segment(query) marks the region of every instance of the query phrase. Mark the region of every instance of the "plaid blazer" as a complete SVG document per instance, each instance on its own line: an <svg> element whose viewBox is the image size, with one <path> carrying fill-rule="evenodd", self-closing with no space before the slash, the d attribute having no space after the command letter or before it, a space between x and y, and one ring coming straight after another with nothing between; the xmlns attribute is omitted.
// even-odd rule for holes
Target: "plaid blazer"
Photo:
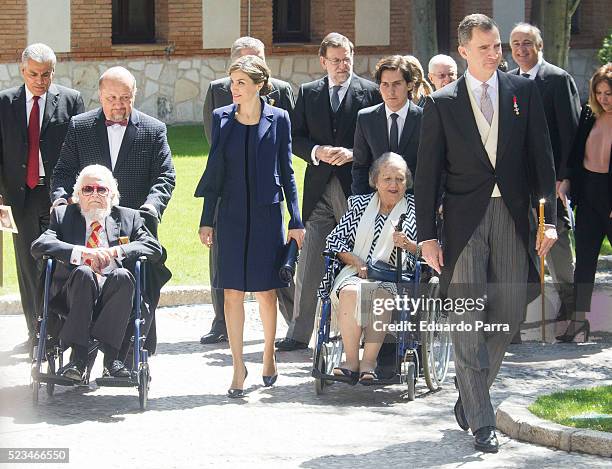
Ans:
<svg viewBox="0 0 612 469"><path fill-rule="evenodd" d="M175 172L167 139L165 124L137 110L132 110L114 169L112 169L109 146L104 114L101 107L75 117L71 120L51 182L51 201L71 196L76 178L81 169L92 164L101 164L111 169L118 183L121 206L138 209L144 204L150 204L155 207L160 218L168 203L175 185Z"/></svg>

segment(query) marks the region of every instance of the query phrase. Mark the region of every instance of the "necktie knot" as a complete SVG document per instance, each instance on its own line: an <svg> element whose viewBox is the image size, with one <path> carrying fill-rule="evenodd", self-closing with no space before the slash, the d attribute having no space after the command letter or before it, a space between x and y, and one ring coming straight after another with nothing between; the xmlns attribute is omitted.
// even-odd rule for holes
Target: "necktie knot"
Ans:
<svg viewBox="0 0 612 469"><path fill-rule="evenodd" d="M96 220L94 220L90 225L92 231L96 231L96 232L100 230L101 226L101 224Z"/></svg>
<svg viewBox="0 0 612 469"><path fill-rule="evenodd" d="M40 98L40 96L33 96L33 99L36 104Z"/></svg>
<svg viewBox="0 0 612 469"><path fill-rule="evenodd" d="M105 125L108 127L115 125L126 126L128 125L128 120L126 119L120 121L116 121L110 120L106 119L108 120L105 120Z"/></svg>
<svg viewBox="0 0 612 469"><path fill-rule="evenodd" d="M522 76L526 78L530 78L530 74L528 73L521 73Z"/></svg>
<svg viewBox="0 0 612 469"><path fill-rule="evenodd" d="M393 121L397 121L397 120L399 116L397 113L394 113L390 114L390 116Z"/></svg>

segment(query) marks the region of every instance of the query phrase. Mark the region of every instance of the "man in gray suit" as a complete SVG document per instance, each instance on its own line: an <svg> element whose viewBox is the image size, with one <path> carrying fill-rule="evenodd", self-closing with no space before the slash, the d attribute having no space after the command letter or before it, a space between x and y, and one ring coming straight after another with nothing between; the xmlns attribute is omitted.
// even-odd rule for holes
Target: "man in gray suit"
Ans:
<svg viewBox="0 0 612 469"><path fill-rule="evenodd" d="M372 163L386 152L393 152L401 155L405 160L413 178L416 172L418 148L422 114L422 109L412 102L412 91L414 84L410 66L403 55L386 56L378 62L375 68L375 78L384 102L380 104L360 110L357 117L353 151L352 180L351 190L354 195L366 194L373 191L368 182L368 175Z"/></svg>
<svg viewBox="0 0 612 469"><path fill-rule="evenodd" d="M208 142L211 143L212 119L213 109L232 104L232 96L230 88L230 77L224 77L210 83L205 99L203 113L204 131ZM227 334L224 313L224 294L222 289L211 288L212 303L215 316L210 331L201 337L200 342L204 344L210 344L227 341ZM262 98L269 104L283 109L292 114L295 102L293 91L290 84L279 79L271 78L269 82L273 90ZM246 36L236 40L231 49L231 61L245 55L255 55L265 60L264 45L259 39ZM289 287L276 290L281 313L287 322L291 321L293 313L294 284L292 283ZM218 243L213 243L209 256L209 269L211 280L216 275L217 267L217 249Z"/></svg>
<svg viewBox="0 0 612 469"><path fill-rule="evenodd" d="M71 117L84 111L83 99L78 91L52 84L56 59L53 50L44 44L31 44L23 51L20 68L24 81L23 85L0 92L0 193L4 199L4 203L11 206L18 232L13 235L18 280L22 306L30 339L34 337L36 321L36 300L39 296L42 265L30 256L30 245L46 228L49 223L49 181L60 151Z"/></svg>

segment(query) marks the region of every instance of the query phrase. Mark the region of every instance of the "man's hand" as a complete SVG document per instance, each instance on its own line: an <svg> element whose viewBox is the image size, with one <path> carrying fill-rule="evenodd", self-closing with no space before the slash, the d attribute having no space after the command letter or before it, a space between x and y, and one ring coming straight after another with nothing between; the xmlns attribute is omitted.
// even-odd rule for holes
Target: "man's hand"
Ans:
<svg viewBox="0 0 612 469"><path fill-rule="evenodd" d="M353 159L353 155L352 151L343 147L332 147L331 152L331 157L329 163L331 165L341 166L348 163L352 163Z"/></svg>
<svg viewBox="0 0 612 469"><path fill-rule="evenodd" d="M329 163L331 158L332 152L333 147L326 145L320 145L322 146L318 146L315 152L315 157L320 161L327 163Z"/></svg>
<svg viewBox="0 0 612 469"><path fill-rule="evenodd" d="M428 240L421 243L421 257L426 261L428 265L432 268L439 274L441 274L441 269L444 265L443 257L443 253L441 248L437 240L433 239L432 240Z"/></svg>
<svg viewBox="0 0 612 469"><path fill-rule="evenodd" d="M544 236L542 237L539 229L536 240L536 250L539 257L546 256L556 241L557 239L557 234L556 229L554 225L544 225Z"/></svg>
<svg viewBox="0 0 612 469"><path fill-rule="evenodd" d="M558 199L559 197L566 208L567 208L567 195L569 194L570 190L570 183L568 179L564 179L563 181L557 181L556 184L556 192Z"/></svg>
<svg viewBox="0 0 612 469"><path fill-rule="evenodd" d="M214 231L212 227L207 226L204 226L200 227L198 232L200 239L201 243L210 248L212 246L213 242L213 235Z"/></svg>
<svg viewBox="0 0 612 469"><path fill-rule="evenodd" d="M82 259L83 263L89 262L93 271L101 275L102 270L109 266L112 260L112 257L109 249L104 248L100 249L96 248L86 248L82 253Z"/></svg>

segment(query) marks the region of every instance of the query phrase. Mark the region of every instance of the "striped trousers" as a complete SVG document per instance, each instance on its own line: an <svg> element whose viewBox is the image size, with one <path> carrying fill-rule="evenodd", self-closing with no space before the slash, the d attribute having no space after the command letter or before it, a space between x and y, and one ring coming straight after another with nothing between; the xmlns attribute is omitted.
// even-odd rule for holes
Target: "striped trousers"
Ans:
<svg viewBox="0 0 612 469"><path fill-rule="evenodd" d="M452 330L451 335L453 344L457 379L463 407L472 432L486 426L495 426L495 415L490 399L489 390L498 372L507 347L522 322L527 298L528 258L526 249L516 230L514 221L501 197L491 198L485 214L460 255L454 268L447 296L454 300L455 310L449 316L450 324L457 325L462 322L472 330ZM460 307L469 298L479 300L484 307ZM500 325L500 330L490 330L489 325ZM508 331L502 331L505 324Z"/></svg>

